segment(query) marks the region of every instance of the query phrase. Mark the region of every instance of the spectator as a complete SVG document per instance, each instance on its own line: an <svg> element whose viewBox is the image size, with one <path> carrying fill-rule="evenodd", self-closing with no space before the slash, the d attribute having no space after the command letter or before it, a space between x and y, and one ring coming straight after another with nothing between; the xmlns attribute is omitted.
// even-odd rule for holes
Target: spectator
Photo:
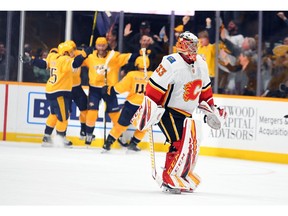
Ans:
<svg viewBox="0 0 288 216"><path fill-rule="evenodd" d="M118 40L118 26L112 26L106 34L106 38L109 46L109 49L117 51L119 51L118 43L117 38Z"/></svg>
<svg viewBox="0 0 288 216"><path fill-rule="evenodd" d="M257 65L255 61L253 59L253 52L250 50L245 50L247 51L242 51L239 57L238 64L234 65L236 66L232 66L229 64L225 66L231 71L235 71L239 73L241 77L240 78L240 82L238 82L236 88L240 90L240 94L244 95L255 96L256 96L257 76Z"/></svg>
<svg viewBox="0 0 288 216"><path fill-rule="evenodd" d="M287 26L288 26L288 20L284 13L283 12L279 12L278 11L277 16L284 21Z"/></svg>
<svg viewBox="0 0 288 216"><path fill-rule="evenodd" d="M155 70L158 64L160 63L157 57L157 55L162 53L162 48L156 43L154 41L150 36L146 35L142 35L140 39L137 43L133 44L128 41L124 38L124 43L126 47L129 47L130 52L133 53L139 53L141 49L142 48L146 48L147 52L148 55L149 53L150 67L147 69L150 70ZM132 61L126 68L125 66L125 71L129 71L134 69L134 66Z"/></svg>
<svg viewBox="0 0 288 216"><path fill-rule="evenodd" d="M262 96L271 97L275 97L282 98L287 96L285 93L280 91L279 87L281 83L285 83L288 79L288 45L279 45L273 49L273 52L275 56L275 60L273 62L272 72L272 76L271 80L270 80L267 88L263 94L262 95Z"/></svg>
<svg viewBox="0 0 288 216"><path fill-rule="evenodd" d="M176 47L176 43L178 40L180 34L187 30L188 31L189 31L187 23L189 22L190 18L190 16L184 16L182 19L182 23L178 25L174 28L174 37L173 42L174 46L173 47L172 52L175 53L177 52ZM163 49L164 51L165 49L165 55L168 54L169 50L169 39L166 33L166 31L165 26L163 26L159 33L160 44ZM161 58L162 59L163 55Z"/></svg>
<svg viewBox="0 0 288 216"><path fill-rule="evenodd" d="M35 66L33 66L31 61L24 63L23 66L23 81L26 82L36 82L35 75L34 77L33 67ZM31 44L25 44L24 47L24 56L28 56L32 58L32 59L36 57L35 56L34 57L32 53L32 49L30 45Z"/></svg>
<svg viewBox="0 0 288 216"><path fill-rule="evenodd" d="M211 83L212 88L214 84L215 72L215 63L216 53L215 44L211 44L209 40L209 35L207 31L205 30L198 33L199 43L198 50L198 54L202 56L206 61L208 66L209 75L211 82Z"/></svg>
<svg viewBox="0 0 288 216"><path fill-rule="evenodd" d="M252 59L256 64L257 59L256 46L256 42L255 38L249 37L244 37L241 44L236 44L242 41L238 37L229 37L225 31L226 30L221 30L221 39L224 43L225 48L230 51L227 53L222 52L225 50L220 50L220 58L221 62L223 60L222 58L226 55L230 57L230 64L234 67L237 61L237 60L241 53L245 51L252 51ZM228 91L229 92L233 93L240 94L242 90L241 83L243 83L241 73L230 73L227 81L227 85L226 87ZM234 38L236 40L233 42L227 38L233 39ZM235 86L237 86L241 88L239 89L235 88ZM228 72L230 72L228 68L227 67L226 70L228 69ZM229 83L233 83L230 86Z"/></svg>
<svg viewBox="0 0 288 216"><path fill-rule="evenodd" d="M160 37L152 32L151 31L150 23L147 21L142 21L139 28L139 32L133 35L130 34L134 31L131 30L131 24L129 23L125 26L124 33L124 39L128 42L124 45L131 44L138 44L140 40L143 35L146 35L151 38L151 43L153 44L158 42ZM128 47L123 47L125 48L129 49L124 51L126 52L131 52L128 45Z"/></svg>
<svg viewBox="0 0 288 216"><path fill-rule="evenodd" d="M5 44L2 42L0 42L0 80L5 80L6 68L7 59L6 52ZM17 77L15 65L15 61L13 57L11 56L10 55L8 61L9 67L9 71L8 80L16 80Z"/></svg>
<svg viewBox="0 0 288 216"><path fill-rule="evenodd" d="M43 69L36 66L33 66L33 71L36 83L37 82L42 83L46 83L50 76L49 71L48 69ZM44 52L42 49L38 49L37 52L36 58L43 59L44 61L47 57L48 53L45 49Z"/></svg>
<svg viewBox="0 0 288 216"><path fill-rule="evenodd" d="M231 20L228 24L227 29L226 29L223 24L220 31L220 37L221 41L220 45L219 62L223 61L223 58L229 58L229 61L232 66L235 66L237 61L237 57L240 55L241 51L241 46L243 43L244 39L243 35L238 33L238 27L235 22L236 21ZM236 78L237 73L231 73L228 68L224 67L220 62L219 67L219 80L218 87L219 85L218 93L239 94L239 90L236 90L235 88L236 82L235 84L235 79L240 80Z"/></svg>

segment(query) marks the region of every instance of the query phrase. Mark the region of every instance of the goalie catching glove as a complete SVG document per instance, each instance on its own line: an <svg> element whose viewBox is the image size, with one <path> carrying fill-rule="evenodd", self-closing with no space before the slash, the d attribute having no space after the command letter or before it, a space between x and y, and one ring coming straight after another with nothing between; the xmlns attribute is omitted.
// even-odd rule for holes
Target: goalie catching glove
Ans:
<svg viewBox="0 0 288 216"><path fill-rule="evenodd" d="M203 111L205 115L204 118L204 122L208 124L212 129L218 130L222 128L224 123L225 123L227 117L227 113L225 110L225 109L215 106L210 107L205 101L202 101L198 106L199 109Z"/></svg>
<svg viewBox="0 0 288 216"><path fill-rule="evenodd" d="M131 122L138 130L142 131L147 129L151 126L158 123L160 120L165 111L165 109L160 106L159 106L152 100L147 96L145 96L140 107L138 109L131 120Z"/></svg>

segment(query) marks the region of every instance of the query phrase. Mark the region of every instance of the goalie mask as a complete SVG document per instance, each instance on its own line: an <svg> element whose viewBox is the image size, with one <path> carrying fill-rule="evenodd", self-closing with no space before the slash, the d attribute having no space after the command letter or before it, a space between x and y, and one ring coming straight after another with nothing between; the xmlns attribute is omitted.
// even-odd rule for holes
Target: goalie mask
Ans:
<svg viewBox="0 0 288 216"><path fill-rule="evenodd" d="M198 48L198 39L195 35L188 31L183 32L185 33L181 33L176 44L176 48L178 53L181 53L185 55L185 57L189 59L189 60L196 61L196 57Z"/></svg>

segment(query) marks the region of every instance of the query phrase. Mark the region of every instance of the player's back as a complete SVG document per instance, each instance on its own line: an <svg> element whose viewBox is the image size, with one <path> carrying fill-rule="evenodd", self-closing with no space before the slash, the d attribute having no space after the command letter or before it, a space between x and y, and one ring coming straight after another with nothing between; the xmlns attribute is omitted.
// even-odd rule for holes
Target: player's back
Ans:
<svg viewBox="0 0 288 216"><path fill-rule="evenodd" d="M58 95L64 94L67 92L71 92L72 86L72 80L73 70L72 65L73 59L68 56L62 56L58 54L54 54L54 55L47 59L48 66L50 70L50 77L47 82L46 87L46 93L50 95L52 97Z"/></svg>
<svg viewBox="0 0 288 216"><path fill-rule="evenodd" d="M142 101L143 100L147 82L149 78L152 74L153 72L148 70L147 75L147 79L145 79L145 75L143 71L130 71L123 79L114 86L115 90L122 93L123 92L129 92L129 93L126 99L127 100L133 104L137 105L141 105Z"/></svg>

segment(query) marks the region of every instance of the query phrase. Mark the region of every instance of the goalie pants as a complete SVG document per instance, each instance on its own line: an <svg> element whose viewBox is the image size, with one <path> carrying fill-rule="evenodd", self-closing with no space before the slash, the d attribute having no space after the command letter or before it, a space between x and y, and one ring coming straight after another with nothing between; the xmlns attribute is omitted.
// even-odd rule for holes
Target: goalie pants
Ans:
<svg viewBox="0 0 288 216"><path fill-rule="evenodd" d="M166 137L167 141L171 143L169 151L166 155L165 168L162 175L163 180L164 184L168 185L169 187L182 189L192 191L196 189L200 182L200 178L193 172L197 159L199 150L199 146L197 140L196 128L195 121L191 118L189 118L183 114L176 111L172 109L166 109L166 110L161 120L158 125Z"/></svg>

